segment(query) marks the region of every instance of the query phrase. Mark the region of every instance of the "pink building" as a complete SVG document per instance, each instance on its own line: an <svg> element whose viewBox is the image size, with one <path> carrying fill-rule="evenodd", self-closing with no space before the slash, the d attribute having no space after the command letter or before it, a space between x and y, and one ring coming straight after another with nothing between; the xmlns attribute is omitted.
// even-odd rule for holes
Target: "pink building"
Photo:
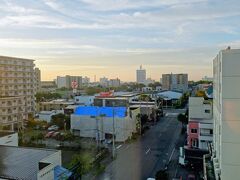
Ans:
<svg viewBox="0 0 240 180"><path fill-rule="evenodd" d="M187 144L188 148L194 148L206 150L208 149L208 143L213 141L213 130L212 109L212 102L209 100L204 100L204 98L200 97L190 97L189 100L189 121L187 129L187 133L188 135L187 140Z"/></svg>

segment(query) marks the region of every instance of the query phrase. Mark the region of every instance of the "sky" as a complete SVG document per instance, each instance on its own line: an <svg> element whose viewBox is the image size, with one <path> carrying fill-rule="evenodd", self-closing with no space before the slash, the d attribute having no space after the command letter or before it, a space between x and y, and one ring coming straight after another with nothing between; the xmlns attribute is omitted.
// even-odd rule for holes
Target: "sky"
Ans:
<svg viewBox="0 0 240 180"><path fill-rule="evenodd" d="M50 80L55 79L57 75L78 75L87 76L94 80L94 75L98 78L105 76L111 78L119 78L123 81L136 81L136 70L141 64L147 71L147 76L159 81L162 73L189 73L189 80L197 80L206 75L212 77L212 61L219 51L229 46L233 48L240 48L240 0L234 0L70 0L0 0L0 55L36 59L35 64L42 70L42 80Z"/></svg>

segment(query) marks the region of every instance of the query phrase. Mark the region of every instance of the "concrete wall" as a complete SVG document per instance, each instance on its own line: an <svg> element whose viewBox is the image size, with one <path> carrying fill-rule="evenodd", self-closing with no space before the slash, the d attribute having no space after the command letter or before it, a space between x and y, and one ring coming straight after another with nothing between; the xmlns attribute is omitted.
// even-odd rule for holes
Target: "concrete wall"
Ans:
<svg viewBox="0 0 240 180"><path fill-rule="evenodd" d="M200 97L190 97L189 100L189 119L195 118L204 119L212 119L213 113L212 108L212 104L204 104L204 98ZM205 110L207 110L211 112L209 113L205 112Z"/></svg>

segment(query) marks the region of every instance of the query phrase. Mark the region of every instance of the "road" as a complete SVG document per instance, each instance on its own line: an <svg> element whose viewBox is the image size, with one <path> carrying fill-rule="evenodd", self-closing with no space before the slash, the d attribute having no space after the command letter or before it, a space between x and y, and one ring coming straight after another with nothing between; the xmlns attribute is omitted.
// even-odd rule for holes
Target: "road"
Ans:
<svg viewBox="0 0 240 180"><path fill-rule="evenodd" d="M131 143L127 144L117 144L117 158L107 166L105 172L96 179L103 180L141 180L145 180L150 177L155 177L156 172L161 169L164 169L173 157L177 158L176 151L179 151L175 147L178 141L180 134L181 128L181 124L177 120L177 114L181 112L185 112L185 110L177 110L174 109L165 111L167 115L160 120L157 124L153 126L142 136L137 140ZM170 163L172 169L175 167Z"/></svg>

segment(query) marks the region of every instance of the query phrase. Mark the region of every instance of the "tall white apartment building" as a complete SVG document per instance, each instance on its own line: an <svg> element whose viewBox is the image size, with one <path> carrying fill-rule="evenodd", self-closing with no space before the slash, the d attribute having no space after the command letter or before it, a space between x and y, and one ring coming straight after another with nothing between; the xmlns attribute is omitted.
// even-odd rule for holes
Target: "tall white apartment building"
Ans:
<svg viewBox="0 0 240 180"><path fill-rule="evenodd" d="M27 120L30 114L34 114L35 108L35 92L36 86L35 81L34 60L15 58L10 57L0 56L0 126L9 129L13 130L18 128L22 128L24 125L24 121Z"/></svg>
<svg viewBox="0 0 240 180"><path fill-rule="evenodd" d="M214 134L213 141L213 154L212 152L215 175L216 179L226 180L235 179L239 179L240 175L240 154L239 156L240 148L240 49L232 49L228 48L228 49L220 51L216 57L213 62L213 71L214 77L213 86L213 93L214 97L213 104Z"/></svg>
<svg viewBox="0 0 240 180"><path fill-rule="evenodd" d="M136 77L137 83L145 84L146 80L146 70L142 68L142 64L140 67L140 69L136 70Z"/></svg>

